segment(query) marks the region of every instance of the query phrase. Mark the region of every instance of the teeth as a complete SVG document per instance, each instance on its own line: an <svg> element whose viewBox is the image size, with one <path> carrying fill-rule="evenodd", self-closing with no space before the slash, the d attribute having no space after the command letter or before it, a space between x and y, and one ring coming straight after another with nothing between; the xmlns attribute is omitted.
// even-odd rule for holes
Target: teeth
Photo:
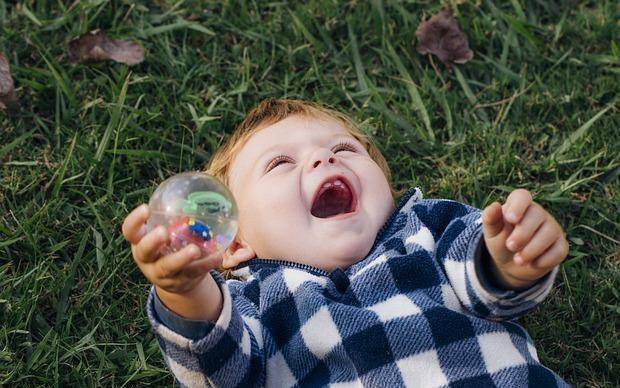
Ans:
<svg viewBox="0 0 620 388"><path fill-rule="evenodd" d="M327 182L322 185L320 189L319 195L321 194L330 188L334 186L340 188L338 189L342 189L346 187L346 186L342 180L338 179L334 180L336 181L331 182Z"/></svg>
<svg viewBox="0 0 620 388"><path fill-rule="evenodd" d="M322 185L321 188L323 190L327 189L333 186L337 186L337 187L341 188L345 187L344 183L339 179L334 180L336 181L331 182L327 182Z"/></svg>

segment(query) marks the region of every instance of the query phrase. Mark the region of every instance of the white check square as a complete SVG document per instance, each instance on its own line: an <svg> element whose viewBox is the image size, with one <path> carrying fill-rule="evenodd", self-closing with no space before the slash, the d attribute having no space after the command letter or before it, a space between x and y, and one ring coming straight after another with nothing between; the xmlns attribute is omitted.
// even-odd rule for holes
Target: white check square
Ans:
<svg viewBox="0 0 620 388"><path fill-rule="evenodd" d="M477 336L477 338L485 364L489 373L494 373L502 369L509 367L521 365L526 363L525 359L520 354L512 342L508 333L504 332L494 332Z"/></svg>
<svg viewBox="0 0 620 388"><path fill-rule="evenodd" d="M406 387L411 388L423 387L428 388L440 387L448 383L447 379L441 369L440 363L437 354L435 350L430 350L397 361L397 365L403 378Z"/></svg>
<svg viewBox="0 0 620 388"><path fill-rule="evenodd" d="M339 331L331 316L327 307L323 306L302 326L300 331L303 339L307 347L314 355L320 359L324 358L328 353L342 341Z"/></svg>
<svg viewBox="0 0 620 388"><path fill-rule="evenodd" d="M382 322L386 322L393 319L413 315L420 314L422 310L404 295L398 295L383 301L368 308L377 314Z"/></svg>

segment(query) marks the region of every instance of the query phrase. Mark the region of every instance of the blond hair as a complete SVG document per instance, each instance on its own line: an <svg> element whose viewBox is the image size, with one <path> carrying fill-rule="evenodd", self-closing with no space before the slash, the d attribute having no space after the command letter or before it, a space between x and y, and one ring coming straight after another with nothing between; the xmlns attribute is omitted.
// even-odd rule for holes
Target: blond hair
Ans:
<svg viewBox="0 0 620 388"><path fill-rule="evenodd" d="M383 172L390 186L394 198L400 194L393 189L391 183L391 174L388 164L379 150L359 128L355 122L345 114L312 102L297 100L268 98L262 102L248 113L227 141L215 152L206 168L205 172L217 178L229 188L229 173L233 160L252 135L264 128L280 121L290 116L297 115L334 120L342 124L349 134L361 143Z"/></svg>

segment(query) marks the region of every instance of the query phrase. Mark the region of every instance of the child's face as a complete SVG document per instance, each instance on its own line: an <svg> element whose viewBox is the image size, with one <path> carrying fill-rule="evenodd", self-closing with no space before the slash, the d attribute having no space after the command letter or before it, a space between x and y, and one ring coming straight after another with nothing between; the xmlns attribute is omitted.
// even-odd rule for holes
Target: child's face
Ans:
<svg viewBox="0 0 620 388"><path fill-rule="evenodd" d="M279 259L303 263L327 270L338 267L345 268L365 257L371 248L378 231L395 208L388 181L380 168L371 158L363 146L338 121L294 115L262 129L252 136L235 157L230 170L229 183L239 207L241 237L260 258ZM329 189L320 195L323 186Z"/></svg>

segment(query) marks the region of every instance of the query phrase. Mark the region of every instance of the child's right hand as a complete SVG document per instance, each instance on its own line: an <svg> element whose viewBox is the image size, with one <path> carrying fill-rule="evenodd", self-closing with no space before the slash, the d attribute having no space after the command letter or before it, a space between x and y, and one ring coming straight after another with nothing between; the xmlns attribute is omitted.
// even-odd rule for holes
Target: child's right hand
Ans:
<svg viewBox="0 0 620 388"><path fill-rule="evenodd" d="M209 270L218 268L222 260L222 256L217 253L200 259L201 253L197 245L191 244L176 252L163 256L159 253L161 248L169 242L168 232L163 225L147 233L145 223L149 216L149 205L143 204L132 211L125 219L122 226L122 233L131 246L133 258L144 275L151 283L168 292L176 294L185 294L197 287L204 279Z"/></svg>

